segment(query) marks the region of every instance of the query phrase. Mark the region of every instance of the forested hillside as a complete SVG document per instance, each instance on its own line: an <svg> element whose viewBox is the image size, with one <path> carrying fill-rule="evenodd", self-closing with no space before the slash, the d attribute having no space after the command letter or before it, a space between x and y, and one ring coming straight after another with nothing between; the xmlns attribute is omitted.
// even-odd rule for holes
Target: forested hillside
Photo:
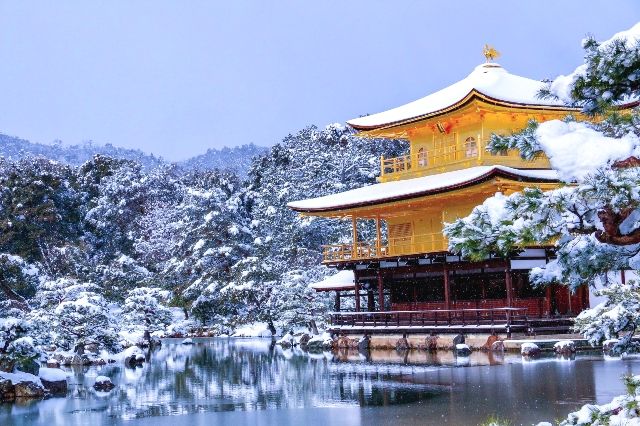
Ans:
<svg viewBox="0 0 640 426"><path fill-rule="evenodd" d="M201 324L214 325L225 332L249 322L264 321L276 327L290 326L321 317L328 304L307 286L329 272L320 265L320 245L348 238L349 226L333 221L300 217L285 207L288 201L339 191L374 183L379 170L379 155L398 156L405 148L403 143L355 138L343 126L333 125L321 130L310 126L282 140L263 155L253 159L246 181L231 172L215 170L185 170L169 163L146 169L140 162L96 155L78 167L42 158L1 159L0 168L0 312L14 320L1 323L0 340L38 347L52 344L67 350L80 341L115 351L130 334L163 330L173 321L166 308L170 306L182 308L188 320L170 326L168 331Z"/></svg>

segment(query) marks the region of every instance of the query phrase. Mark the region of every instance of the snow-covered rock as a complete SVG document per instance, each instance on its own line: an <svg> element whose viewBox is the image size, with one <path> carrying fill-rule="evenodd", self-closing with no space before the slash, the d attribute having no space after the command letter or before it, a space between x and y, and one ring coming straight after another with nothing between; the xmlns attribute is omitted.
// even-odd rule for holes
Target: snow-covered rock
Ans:
<svg viewBox="0 0 640 426"><path fill-rule="evenodd" d="M467 356L471 354L471 350L469 346L467 344L461 343L455 345L455 349L456 355L463 356Z"/></svg>
<svg viewBox="0 0 640 426"><path fill-rule="evenodd" d="M180 343L183 345L193 345L193 340L191 338L187 338L185 339Z"/></svg>
<svg viewBox="0 0 640 426"><path fill-rule="evenodd" d="M50 368L59 368L60 366L60 362L55 358L49 358L46 363L47 367Z"/></svg>
<svg viewBox="0 0 640 426"><path fill-rule="evenodd" d="M39 377L25 372L18 371L13 373L0 372L0 400L11 401L17 398L41 398L45 396L45 389Z"/></svg>
<svg viewBox="0 0 640 426"><path fill-rule="evenodd" d="M112 382L110 378L106 376L100 376L96 377L95 382L93 386L95 390L102 391L108 391L112 390L115 386Z"/></svg>
<svg viewBox="0 0 640 426"><path fill-rule="evenodd" d="M526 342L521 345L521 354L524 356L534 356L539 354L541 350L540 349L535 343L531 342Z"/></svg>
<svg viewBox="0 0 640 426"><path fill-rule="evenodd" d="M568 355L572 354L576 352L576 347L575 342L574 342L570 340L562 340L555 343L553 348L555 353L557 354Z"/></svg>
<svg viewBox="0 0 640 426"><path fill-rule="evenodd" d="M313 351L326 350L331 349L333 341L328 333L326 332L320 335L316 335L312 336L310 340L307 343L307 348L309 351Z"/></svg>
<svg viewBox="0 0 640 426"><path fill-rule="evenodd" d="M293 334L289 333L287 333L279 340L275 343L285 348L290 348L294 346L295 340Z"/></svg>
<svg viewBox="0 0 640 426"><path fill-rule="evenodd" d="M612 351L619 342L619 340L617 339L608 339L603 342L603 352L608 354L608 353L612 352Z"/></svg>
<svg viewBox="0 0 640 426"><path fill-rule="evenodd" d="M41 380L42 384L47 391L53 394L66 394L68 387L67 378L67 374L62 370L58 368L49 368L41 367L38 374Z"/></svg>

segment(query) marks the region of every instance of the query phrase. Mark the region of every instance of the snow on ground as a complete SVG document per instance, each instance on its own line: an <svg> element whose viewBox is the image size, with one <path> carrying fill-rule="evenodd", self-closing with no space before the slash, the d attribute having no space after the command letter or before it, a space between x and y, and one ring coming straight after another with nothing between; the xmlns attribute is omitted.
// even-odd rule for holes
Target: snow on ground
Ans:
<svg viewBox="0 0 640 426"><path fill-rule="evenodd" d="M256 323L250 324L237 328L231 336L232 337L272 337L271 331L269 329L267 323L258 322Z"/></svg>
<svg viewBox="0 0 640 426"><path fill-rule="evenodd" d="M18 371L14 373L9 373L0 371L0 379L6 379L11 380L12 384L16 384L24 382L33 382L41 386L42 384L40 378L36 376L29 373Z"/></svg>

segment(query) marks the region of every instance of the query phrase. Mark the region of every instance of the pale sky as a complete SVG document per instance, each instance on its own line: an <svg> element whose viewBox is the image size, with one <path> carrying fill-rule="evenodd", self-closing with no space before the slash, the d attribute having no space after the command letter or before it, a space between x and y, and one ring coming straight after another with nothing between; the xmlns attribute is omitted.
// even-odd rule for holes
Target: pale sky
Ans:
<svg viewBox="0 0 640 426"><path fill-rule="evenodd" d="M164 1L160 0L104 1L0 1L0 132L43 143L59 139L70 145L86 140L148 151L174 161L202 153L208 148L246 144L271 145L309 124L324 125L391 108L416 99L465 77L483 58L480 51L485 43L493 44L503 55L498 61L511 72L538 80L569 72L582 61L581 39L589 33L602 40L640 20L640 4L637 0L439 1L380 0L292 1Z"/></svg>

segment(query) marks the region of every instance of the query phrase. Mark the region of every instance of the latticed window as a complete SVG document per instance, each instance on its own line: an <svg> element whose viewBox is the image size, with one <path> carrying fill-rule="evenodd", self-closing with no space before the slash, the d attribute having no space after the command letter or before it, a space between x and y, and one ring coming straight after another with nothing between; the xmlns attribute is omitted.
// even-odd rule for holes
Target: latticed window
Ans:
<svg viewBox="0 0 640 426"><path fill-rule="evenodd" d="M410 249L411 240L413 232L413 227L411 221L406 223L394 224L390 224L388 227L389 237L389 241L392 246L397 250L404 251Z"/></svg>
<svg viewBox="0 0 640 426"><path fill-rule="evenodd" d="M468 137L465 141L464 148L465 146L465 157L470 158L477 157L478 155L478 147L476 139L473 137Z"/></svg>

